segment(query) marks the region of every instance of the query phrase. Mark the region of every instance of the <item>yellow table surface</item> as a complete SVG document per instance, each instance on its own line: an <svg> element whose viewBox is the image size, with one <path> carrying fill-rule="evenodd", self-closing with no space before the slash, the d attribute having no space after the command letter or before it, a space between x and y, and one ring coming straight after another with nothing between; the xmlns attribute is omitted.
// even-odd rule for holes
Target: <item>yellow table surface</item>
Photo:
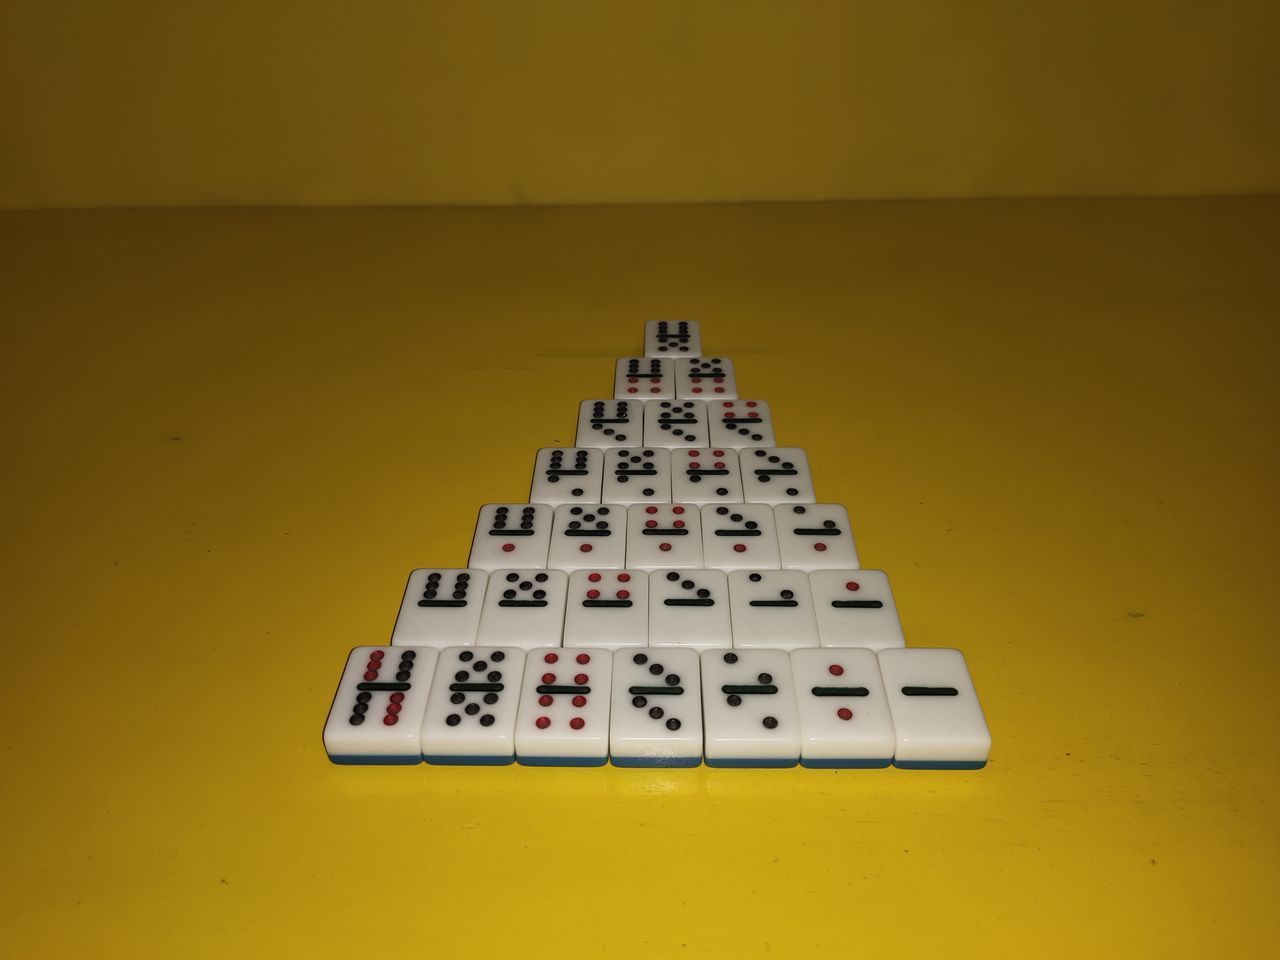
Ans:
<svg viewBox="0 0 1280 960"><path fill-rule="evenodd" d="M4 370L3 568L5 645L2 950L11 957L1029 956L1271 954L1278 930L1277 444L1280 199L615 208L26 213L0 214ZM991 764L981 772L360 768L330 766L319 735L348 647L386 641L411 567L465 565L477 505L525 498L536 446L573 444L577 401L609 393L613 358L639 352L645 318L699 318L708 350L733 357L744 393L771 401L781 442L807 447L820 498L848 504L865 564L891 572L909 642L965 650L994 736Z"/></svg>

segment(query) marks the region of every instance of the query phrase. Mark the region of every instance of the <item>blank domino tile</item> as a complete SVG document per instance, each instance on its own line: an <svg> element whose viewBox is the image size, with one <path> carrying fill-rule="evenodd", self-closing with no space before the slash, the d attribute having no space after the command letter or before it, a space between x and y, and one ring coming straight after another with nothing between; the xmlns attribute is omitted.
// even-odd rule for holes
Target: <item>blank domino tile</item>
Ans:
<svg viewBox="0 0 1280 960"><path fill-rule="evenodd" d="M613 649L626 646L645 647L648 642L648 574L642 571L610 570L577 570L570 574L564 625L563 647L595 647Z"/></svg>
<svg viewBox="0 0 1280 960"><path fill-rule="evenodd" d="M723 502L728 503L742 503L743 491L737 451L730 448L704 448L697 450L674 450L671 454L672 501L699 504Z"/></svg>
<svg viewBox="0 0 1280 960"><path fill-rule="evenodd" d="M706 404L696 400L656 400L644 404L644 445L672 449L703 448L708 447L708 430Z"/></svg>
<svg viewBox="0 0 1280 960"><path fill-rule="evenodd" d="M468 564L472 568L491 570L512 567L545 567L547 563L553 510L546 504L486 504L480 509Z"/></svg>
<svg viewBox="0 0 1280 960"><path fill-rule="evenodd" d="M516 758L519 764L537 766L603 766L608 757L612 666L612 652L601 649L555 649L530 650L527 659L515 731Z"/></svg>
<svg viewBox="0 0 1280 960"><path fill-rule="evenodd" d="M786 569L812 570L825 569L855 569L860 566L846 508L838 504L819 504L797 505L784 504L774 507L782 567Z"/></svg>
<svg viewBox="0 0 1280 960"><path fill-rule="evenodd" d="M721 570L655 570L649 576L649 643L651 647L688 647L699 650L730 648L732 644L732 633L726 574Z"/></svg>
<svg viewBox="0 0 1280 960"><path fill-rule="evenodd" d="M804 571L784 570L767 570L759 571L735 570L728 575L733 641L735 648L758 648L791 649L799 647L818 647L819 640L808 576Z"/></svg>
<svg viewBox="0 0 1280 960"><path fill-rule="evenodd" d="M643 650L622 649L615 651L613 662L613 700L610 721L610 752L612 765L623 767L693 767L701 764L703 741L699 655L695 649L667 648Z"/></svg>
<svg viewBox="0 0 1280 960"><path fill-rule="evenodd" d="M474 644L488 577L487 571L477 569L418 569L410 574L391 640L392 646L424 646L441 647Z"/></svg>
<svg viewBox="0 0 1280 960"><path fill-rule="evenodd" d="M686 357L701 357L700 324L696 321L648 321L645 325L645 357L681 356Z"/></svg>
<svg viewBox="0 0 1280 960"><path fill-rule="evenodd" d="M732 360L717 357L696 359L677 359L674 364L676 396L680 399L737 399L737 389Z"/></svg>
<svg viewBox="0 0 1280 960"><path fill-rule="evenodd" d="M664 448L610 448L604 452L604 472L601 501L608 504L668 503L671 499L671 452Z"/></svg>
<svg viewBox="0 0 1280 960"><path fill-rule="evenodd" d="M905 639L888 579L884 571L864 569L814 571L809 574L818 626L820 645L828 647L863 647L875 650L905 646Z"/></svg>
<svg viewBox="0 0 1280 960"><path fill-rule="evenodd" d="M991 745L991 736L963 655L955 649L902 648L881 650L877 653L896 734L895 766L907 769L977 769L986 765Z"/></svg>
<svg viewBox="0 0 1280 960"><path fill-rule="evenodd" d="M514 759L514 730L526 652L513 648L450 648L440 652L421 733L422 756L430 764L491 765L511 764Z"/></svg>
<svg viewBox="0 0 1280 960"><path fill-rule="evenodd" d="M655 505L633 505L628 508L626 566L631 569L650 570L665 568L700 568L703 564L701 518L699 506L687 504L659 504Z"/></svg>
<svg viewBox="0 0 1280 960"><path fill-rule="evenodd" d="M798 649L790 652L801 731L801 764L806 767L825 768L884 768L892 762L896 740L887 698L875 653L865 649Z"/></svg>
<svg viewBox="0 0 1280 960"><path fill-rule="evenodd" d="M673 361L665 358L632 358L618 358L616 365L614 394L616 399L649 400L670 400L675 398L674 386Z"/></svg>
<svg viewBox="0 0 1280 960"><path fill-rule="evenodd" d="M578 505L562 504L555 509L547 566L552 569L569 570L596 568L620 568L624 567L627 510L626 506L601 504Z"/></svg>
<svg viewBox="0 0 1280 960"><path fill-rule="evenodd" d="M523 649L559 645L561 641L567 590L567 573L560 570L515 569L492 571L477 631L476 642L478 646L518 647Z"/></svg>
<svg viewBox="0 0 1280 960"><path fill-rule="evenodd" d="M567 503L600 503L601 497L603 451L593 448L540 448L537 453L529 498L530 502L555 505Z"/></svg>
<svg viewBox="0 0 1280 960"><path fill-rule="evenodd" d="M776 444L771 416L768 403L758 400L727 400L709 402L708 415L710 426L710 445L717 447L747 448L756 447L772 447Z"/></svg>
<svg viewBox="0 0 1280 960"><path fill-rule="evenodd" d="M323 741L330 760L337 764L416 764L421 762L420 731L438 654L435 649L362 646L353 649L349 655L324 728Z"/></svg>
<svg viewBox="0 0 1280 960"><path fill-rule="evenodd" d="M791 503L814 503L816 498L806 452L800 448L750 447L739 452L745 502L774 504Z"/></svg>
<svg viewBox="0 0 1280 960"><path fill-rule="evenodd" d="M767 504L710 504L702 507L704 562L705 567L726 570L746 569L751 570L778 569L781 565L777 539L774 509Z"/></svg>
<svg viewBox="0 0 1280 960"><path fill-rule="evenodd" d="M708 767L795 767L800 755L800 728L789 656L784 650L704 651L701 660L705 753Z"/></svg>
<svg viewBox="0 0 1280 960"><path fill-rule="evenodd" d="M599 448L637 446L642 445L642 419L643 403L633 400L601 399L590 399L581 401L576 439L577 446Z"/></svg>

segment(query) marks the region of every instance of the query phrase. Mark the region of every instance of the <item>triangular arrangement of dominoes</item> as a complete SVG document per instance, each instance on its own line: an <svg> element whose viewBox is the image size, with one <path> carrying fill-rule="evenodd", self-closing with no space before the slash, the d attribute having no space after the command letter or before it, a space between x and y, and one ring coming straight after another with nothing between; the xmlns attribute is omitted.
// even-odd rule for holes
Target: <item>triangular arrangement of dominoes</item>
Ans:
<svg viewBox="0 0 1280 960"><path fill-rule="evenodd" d="M974 769L986 765L991 739L965 660L959 650L907 647L886 573L860 567L846 507L818 501L804 449L777 446L768 403L739 396L731 360L703 355L696 321L650 321L645 328L645 356L617 360L612 398L581 401L575 448L541 448L536 456L529 502L481 506L467 568L419 569L411 574L390 644L351 650L323 733L330 760L351 764L492 764L692 767L877 767Z"/></svg>

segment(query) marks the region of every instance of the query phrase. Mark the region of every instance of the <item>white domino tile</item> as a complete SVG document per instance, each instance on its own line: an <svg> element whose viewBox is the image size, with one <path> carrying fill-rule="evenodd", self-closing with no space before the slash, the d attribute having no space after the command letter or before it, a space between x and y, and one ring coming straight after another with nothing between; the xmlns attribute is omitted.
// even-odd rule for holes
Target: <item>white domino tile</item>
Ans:
<svg viewBox="0 0 1280 960"><path fill-rule="evenodd" d="M702 537L700 508L690 504L657 504L653 505L633 505L628 508L626 566L631 569L648 570L667 568L700 568L703 564Z"/></svg>
<svg viewBox="0 0 1280 960"><path fill-rule="evenodd" d="M510 567L535 568L547 565L553 510L548 504L486 504L480 509L469 559L468 566L490 571Z"/></svg>
<svg viewBox="0 0 1280 960"><path fill-rule="evenodd" d="M622 649L615 651L613 661L613 700L610 721L610 757L613 765L623 767L692 767L701 764L703 739L699 653L688 648L643 649Z"/></svg>
<svg viewBox="0 0 1280 960"><path fill-rule="evenodd" d="M745 502L774 504L791 503L815 503L816 497L806 452L802 448L748 447L739 452Z"/></svg>
<svg viewBox="0 0 1280 960"><path fill-rule="evenodd" d="M801 764L807 767L826 768L886 768L892 761L896 744L895 734L886 694L875 653L865 649L798 649L790 652L801 731Z"/></svg>
<svg viewBox="0 0 1280 960"><path fill-rule="evenodd" d="M604 453L599 449L583 447L575 448L556 448L540 448L537 453L529 498L530 503L557 505L568 503L600 503L601 498Z"/></svg>
<svg viewBox="0 0 1280 960"><path fill-rule="evenodd" d="M608 758L612 671L612 654L609 650L552 648L532 650L528 653L515 730L516 759L520 764L534 766L602 766Z"/></svg>
<svg viewBox="0 0 1280 960"><path fill-rule="evenodd" d="M620 568L624 567L627 507L619 505L601 504L577 505L563 504L555 509L547 567L569 571L579 569Z"/></svg>
<svg viewBox="0 0 1280 960"><path fill-rule="evenodd" d="M859 561L847 511L839 504L785 504L774 507L782 567L788 569L810 570L827 569L855 569L859 567Z"/></svg>
<svg viewBox="0 0 1280 960"><path fill-rule="evenodd" d="M697 450L672 450L672 498L674 502L701 504L712 503L742 503L743 490L737 451L731 448L709 448Z"/></svg>
<svg viewBox="0 0 1280 960"><path fill-rule="evenodd" d="M474 644L488 577L487 571L479 569L421 569L411 572L391 639L392 646L422 646L441 647Z"/></svg>
<svg viewBox="0 0 1280 960"><path fill-rule="evenodd" d="M687 647L699 650L730 648L733 643L727 579L723 570L660 570L651 572L649 580L649 643L651 647Z"/></svg>
<svg viewBox="0 0 1280 960"><path fill-rule="evenodd" d="M514 759L514 731L524 667L525 651L515 648L468 648L447 648L440 653L421 730L421 752L427 763L453 765L509 765Z"/></svg>
<svg viewBox="0 0 1280 960"><path fill-rule="evenodd" d="M654 321L645 322L645 357L701 357L700 324L696 321Z"/></svg>
<svg viewBox="0 0 1280 960"><path fill-rule="evenodd" d="M676 382L676 397L682 399L736 399L738 395L736 381L732 361L726 358L713 357L694 359L677 359L674 363Z"/></svg>
<svg viewBox="0 0 1280 960"><path fill-rule="evenodd" d="M886 691L896 735L894 766L907 769L977 769L986 765L991 745L991 736L963 655L955 649L902 648L881 650L877 654Z"/></svg>
<svg viewBox="0 0 1280 960"><path fill-rule="evenodd" d="M756 648L789 649L818 646L819 640L808 576L804 571L782 570L734 570L728 576L734 648Z"/></svg>
<svg viewBox="0 0 1280 960"><path fill-rule="evenodd" d="M708 402L708 415L710 427L710 445L716 447L746 448L775 446L776 442L771 414L767 402L759 400L723 400Z"/></svg>
<svg viewBox="0 0 1280 960"><path fill-rule="evenodd" d="M477 631L476 644L482 646L515 647L526 649L561 644L567 591L567 573L561 570L539 569L511 569L492 571Z"/></svg>
<svg viewBox="0 0 1280 960"><path fill-rule="evenodd" d="M360 646L350 652L324 728L323 742L330 761L339 764L416 764L421 762L420 730L437 657L436 649Z"/></svg>
<svg viewBox="0 0 1280 960"><path fill-rule="evenodd" d="M563 637L563 647L593 647L613 649L624 647L645 647L648 643L648 575L645 571L604 569L574 571L569 577Z"/></svg>
<svg viewBox="0 0 1280 960"><path fill-rule="evenodd" d="M644 445L672 449L706 448L708 444L707 410L704 402L695 400L655 400L644 403Z"/></svg>
<svg viewBox="0 0 1280 960"><path fill-rule="evenodd" d="M889 581L885 571L866 569L812 571L809 575L821 645L828 647L863 647L875 650L905 646L905 640Z"/></svg>
<svg viewBox="0 0 1280 960"><path fill-rule="evenodd" d="M616 365L614 394L616 399L647 400L669 400L675 398L673 364L670 358L630 358L618 358Z"/></svg>
<svg viewBox="0 0 1280 960"><path fill-rule="evenodd" d="M788 767L796 765L800 757L801 737L790 659L784 650L761 650L704 651L701 659L704 729L704 751L707 765L717 767Z"/></svg>
<svg viewBox="0 0 1280 960"><path fill-rule="evenodd" d="M636 400L598 399L582 400L580 405L576 441L578 447L606 448L613 447L633 447L642 445L643 429L643 403Z"/></svg>
<svg viewBox="0 0 1280 960"><path fill-rule="evenodd" d="M671 452L667 448L611 448L604 451L604 473L601 499L604 504L671 503Z"/></svg>
<svg viewBox="0 0 1280 960"><path fill-rule="evenodd" d="M704 566L727 571L777 569L781 566L776 530L774 509L767 504L709 504L702 507Z"/></svg>

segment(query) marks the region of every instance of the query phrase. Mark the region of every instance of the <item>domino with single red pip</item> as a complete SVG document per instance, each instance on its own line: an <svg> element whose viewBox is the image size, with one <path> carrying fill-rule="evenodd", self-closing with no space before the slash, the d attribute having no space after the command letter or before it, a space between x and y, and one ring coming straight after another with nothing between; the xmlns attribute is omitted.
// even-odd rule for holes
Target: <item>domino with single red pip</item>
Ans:
<svg viewBox="0 0 1280 960"><path fill-rule="evenodd" d="M859 560L846 508L838 504L781 504L774 508L782 567L786 569L808 570L829 569L855 569L859 567Z"/></svg>
<svg viewBox="0 0 1280 960"><path fill-rule="evenodd" d="M469 559L468 566L490 571L509 567L532 568L547 566L553 508L545 504L485 504L480 509Z"/></svg>
<svg viewBox="0 0 1280 960"><path fill-rule="evenodd" d="M777 569L781 566L773 507L765 504L734 504L708 504L702 507L704 562L705 567L729 571L741 569L754 570Z"/></svg>
<svg viewBox="0 0 1280 960"><path fill-rule="evenodd" d="M651 570L665 568L698 568L703 566L701 516L698 507L690 504L655 504L628 506L626 565L630 569Z"/></svg>
<svg viewBox="0 0 1280 960"><path fill-rule="evenodd" d="M555 509L548 560L548 568L570 571L587 568L619 568L624 567L627 507L619 505L599 504L578 505L562 504Z"/></svg>
<svg viewBox="0 0 1280 960"><path fill-rule="evenodd" d="M873 650L904 647L905 640L892 590L885 571L866 569L812 571L809 575L821 645L825 647L863 647Z"/></svg>

